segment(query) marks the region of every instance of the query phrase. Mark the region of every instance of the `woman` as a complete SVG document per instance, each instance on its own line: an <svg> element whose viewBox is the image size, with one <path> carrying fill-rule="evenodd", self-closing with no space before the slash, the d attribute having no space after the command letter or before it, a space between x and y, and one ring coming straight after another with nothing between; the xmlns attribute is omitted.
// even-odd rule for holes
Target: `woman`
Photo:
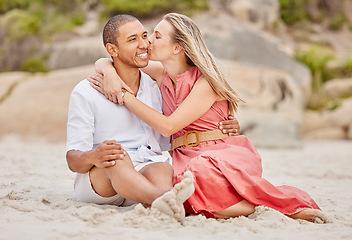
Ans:
<svg viewBox="0 0 352 240"><path fill-rule="evenodd" d="M244 136L231 136L223 135L217 130L217 123L227 118L229 112L236 111L240 99L234 90L229 86L206 47L199 30L192 20L183 15L172 13L166 15L156 27L150 39L151 47L151 59L160 62L152 62L143 70L158 82L163 96L163 115L140 102L131 93L124 91L124 105L142 120L165 136L172 136L174 179L175 183L181 182L184 171L190 170L194 176L195 193L185 203L186 212L194 214L202 214L208 217L225 218L241 216L247 216L254 212L255 206L262 205L275 209L292 218L297 218L315 222L325 222L326 218L312 198L305 192L293 187L285 186L275 187L262 177L261 158L251 142ZM102 72L111 67L111 62L104 60L97 62L97 69ZM104 78L104 89L113 82ZM98 85L93 85L97 90L103 91Z"/></svg>

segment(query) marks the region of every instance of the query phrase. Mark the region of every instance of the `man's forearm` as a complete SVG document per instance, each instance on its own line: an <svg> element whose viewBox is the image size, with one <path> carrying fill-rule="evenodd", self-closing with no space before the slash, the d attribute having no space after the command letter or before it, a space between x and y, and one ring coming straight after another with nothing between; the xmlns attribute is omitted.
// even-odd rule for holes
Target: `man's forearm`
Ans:
<svg viewBox="0 0 352 240"><path fill-rule="evenodd" d="M81 173L85 173L89 171L89 170L95 165L91 163L90 159L91 151L83 152L84 151L75 150L71 150L66 153L66 159L70 170L74 172Z"/></svg>

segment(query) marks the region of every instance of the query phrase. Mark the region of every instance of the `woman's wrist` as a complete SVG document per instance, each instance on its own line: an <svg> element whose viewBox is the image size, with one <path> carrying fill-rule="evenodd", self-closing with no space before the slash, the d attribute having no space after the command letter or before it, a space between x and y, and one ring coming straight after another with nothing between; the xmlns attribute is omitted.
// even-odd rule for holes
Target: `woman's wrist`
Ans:
<svg viewBox="0 0 352 240"><path fill-rule="evenodd" d="M103 75L106 76L110 74L110 75L112 74L116 74L117 76L116 69L111 65L107 65L103 67L102 70Z"/></svg>
<svg viewBox="0 0 352 240"><path fill-rule="evenodd" d="M121 88L122 93L121 94L124 99L125 94L127 91L127 90L123 88L122 90Z"/></svg>

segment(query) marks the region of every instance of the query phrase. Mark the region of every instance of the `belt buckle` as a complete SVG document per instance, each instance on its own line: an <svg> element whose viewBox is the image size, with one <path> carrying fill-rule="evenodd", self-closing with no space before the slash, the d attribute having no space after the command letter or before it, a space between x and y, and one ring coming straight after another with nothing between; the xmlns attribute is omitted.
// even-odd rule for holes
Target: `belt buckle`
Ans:
<svg viewBox="0 0 352 240"><path fill-rule="evenodd" d="M184 135L184 145L187 147L194 147L199 145L200 141L200 133L198 131L194 130L189 130L191 131L187 131ZM192 133L196 134L196 142L192 143L188 143L187 138L189 134L193 134Z"/></svg>

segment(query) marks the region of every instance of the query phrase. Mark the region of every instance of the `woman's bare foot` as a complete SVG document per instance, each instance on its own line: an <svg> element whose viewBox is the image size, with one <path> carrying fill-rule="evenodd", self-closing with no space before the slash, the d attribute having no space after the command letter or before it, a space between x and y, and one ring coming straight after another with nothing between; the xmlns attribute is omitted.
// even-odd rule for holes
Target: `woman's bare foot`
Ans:
<svg viewBox="0 0 352 240"><path fill-rule="evenodd" d="M187 171L184 175L184 179L179 183L175 184L175 186L169 191L165 193L160 197L153 201L151 207L156 208L160 211L172 217L181 222L185 219L185 211L183 205L184 202L193 194L194 190L193 180L193 176L191 172Z"/></svg>
<svg viewBox="0 0 352 240"><path fill-rule="evenodd" d="M315 223L320 223L318 224L326 223L327 219L326 215L321 211L317 209L306 209L292 215L287 215L290 217L294 219L300 219L308 221Z"/></svg>

